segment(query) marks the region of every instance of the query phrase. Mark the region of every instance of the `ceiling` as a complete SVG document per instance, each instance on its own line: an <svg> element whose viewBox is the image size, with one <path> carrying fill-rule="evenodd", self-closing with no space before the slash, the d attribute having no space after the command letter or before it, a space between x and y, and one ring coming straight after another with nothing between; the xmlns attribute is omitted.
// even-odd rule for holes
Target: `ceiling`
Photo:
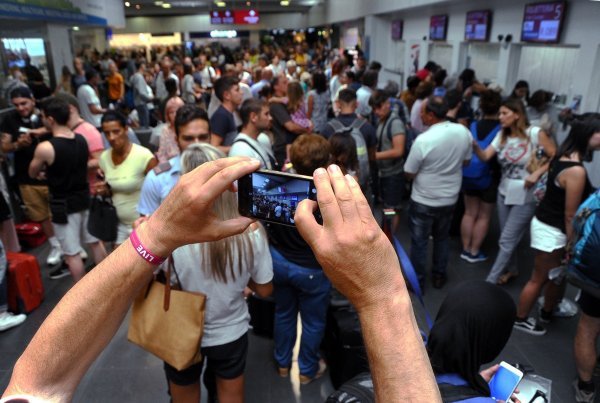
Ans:
<svg viewBox="0 0 600 403"><path fill-rule="evenodd" d="M326 0L289 0L289 6L281 6L281 0L223 0L225 7L219 7L216 0L165 0L161 1L151 0L123 0L125 7L125 13L126 17L144 16L168 16L185 15L204 14L214 10L253 9L263 14L299 12L307 12L314 5L321 3ZM171 8L165 8L162 4L170 4Z"/></svg>

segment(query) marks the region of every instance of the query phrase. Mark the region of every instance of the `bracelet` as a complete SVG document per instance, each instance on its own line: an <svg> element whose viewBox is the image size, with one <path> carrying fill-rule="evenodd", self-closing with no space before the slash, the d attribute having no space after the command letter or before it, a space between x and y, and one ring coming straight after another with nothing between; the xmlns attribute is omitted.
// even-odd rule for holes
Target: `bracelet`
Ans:
<svg viewBox="0 0 600 403"><path fill-rule="evenodd" d="M145 248L139 239L138 234L137 236L136 230L133 230L129 238L134 248L139 255L145 260L149 263L153 265L159 265L163 263L166 259L165 257L161 257L154 254Z"/></svg>

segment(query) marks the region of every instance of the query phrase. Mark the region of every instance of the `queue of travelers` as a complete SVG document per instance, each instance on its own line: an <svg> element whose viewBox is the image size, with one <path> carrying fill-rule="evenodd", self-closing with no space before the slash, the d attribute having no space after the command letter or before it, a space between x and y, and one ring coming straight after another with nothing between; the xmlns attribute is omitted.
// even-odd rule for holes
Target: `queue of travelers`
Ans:
<svg viewBox="0 0 600 403"><path fill-rule="evenodd" d="M528 82L521 80L507 97L499 88L481 83L471 68L454 77L432 61L409 77L402 92L396 82L379 82L381 64L319 47L310 50L301 45L288 49L265 46L262 53L197 49L194 57L185 56L180 49L165 49L151 61L134 51L129 57L119 54L101 63L98 55L74 59L74 75L65 67L62 82L51 95L40 100L16 71L4 95L15 108L0 124L6 169L2 172L1 229L2 250L18 253L13 217L39 223L51 246L46 262L51 280L71 276L77 290L92 290L99 297L110 297L110 281L96 274L101 269L125 276L114 255L138 270L131 287L150 276L130 247L137 230L144 245L158 248L160 235L149 230L186 220L172 207L195 200L176 201L173 192L191 191L190 177L199 180L198 187L211 189L216 168L238 167L235 175L260 168L314 176L320 205L338 197L339 213L345 214L343 192L355 203L352 223L326 222L320 225L312 221L311 201L290 205L268 196L259 196L253 208L271 220L297 223L297 228L270 223L252 223L239 216L236 197L230 192L206 193L214 210L196 221L208 228L199 235L175 238L161 256L172 255L183 289L208 294L201 350L219 401L242 401L248 341L248 312L243 295L246 286L259 296L275 296L274 361L278 375L289 378L299 314L302 328L298 361L300 382L305 385L324 375L328 366L319 353L332 285L359 307L372 302L348 285L353 282L328 258L360 240L379 249L388 267L398 266L387 247L352 228L348 245L332 238L315 239L318 230L336 234L345 225L364 225L380 237L372 214L392 213L392 233L410 233L410 257L422 289L444 287L448 280L449 246L453 216L458 214L463 261L490 269L485 284L472 285L473 296L498 297L486 307L503 314L494 346L463 346L456 351L476 357L467 364L452 360L447 332L463 332L466 340L495 330L484 327L485 311L473 323L461 318L469 308L451 301L443 304L427 347L430 364L418 343L400 359L416 359L433 382L442 383L448 373L456 374L483 397L489 397L488 373L478 373L479 366L497 357L513 329L540 336L564 297L566 282L549 281L550 270L562 265L574 236L571 223L578 207L594 190L583 165L600 146L599 117L580 118L552 106L550 92L541 89L529 94ZM575 338L578 376L574 383L577 402L592 402L595 395L592 373L600 322L597 298L584 292L580 301L583 316ZM118 219L116 241L107 244L88 233L87 224L91 197L111 197ZM164 364L172 402L198 401L203 361L181 371ZM528 228L535 257L533 270L515 308L500 288L519 275L515 252ZM36 367L30 356L43 348L34 340L15 371L8 392L44 396L51 384L23 383L23 372ZM391 380L376 371L389 365L385 358L369 355L377 396L383 396L405 382ZM5 269L0 255L0 331L22 324L26 316L6 312ZM499 220L498 252L492 264L487 263L494 251L483 249L495 209ZM370 320L358 310L365 338L389 346L388 336L369 334ZM61 393L68 399L84 368L66 375ZM100 352L123 318L115 316L96 345ZM56 308L62 314L86 306L71 295ZM381 280L361 272L361 289L385 287ZM86 275L84 245L90 250L96 268ZM557 132L562 124L571 125L567 139L558 145ZM206 232L230 220L240 224L215 234ZM79 358L73 351L66 362L81 365L94 357ZM149 142L142 145L135 131L152 131ZM542 293L546 299L537 315L533 315L535 302ZM399 282L405 294L404 282L385 268L376 269ZM39 331L54 341L54 331L45 323ZM439 395L426 387L420 393L435 402ZM428 245L433 240L433 263L428 270ZM375 263L357 258L351 264L374 267ZM135 294L121 301L124 313ZM23 206L24 215L13 211L13 206ZM107 285L94 289L92 281Z"/></svg>

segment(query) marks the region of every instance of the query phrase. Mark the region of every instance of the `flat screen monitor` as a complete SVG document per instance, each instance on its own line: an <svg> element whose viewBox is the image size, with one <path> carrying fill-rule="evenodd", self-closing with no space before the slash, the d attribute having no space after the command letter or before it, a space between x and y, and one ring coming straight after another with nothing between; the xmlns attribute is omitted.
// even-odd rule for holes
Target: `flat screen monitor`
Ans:
<svg viewBox="0 0 600 403"><path fill-rule="evenodd" d="M214 10L210 12L210 18L211 24L216 25L226 24L227 25L234 25L234 13L230 10Z"/></svg>
<svg viewBox="0 0 600 403"><path fill-rule="evenodd" d="M391 36L392 40L400 40L402 39L403 29L403 21L401 20L393 20L391 24Z"/></svg>
<svg viewBox="0 0 600 403"><path fill-rule="evenodd" d="M471 11L467 13L465 28L465 40L470 41L488 41L491 28L491 10L480 10L478 11Z"/></svg>
<svg viewBox="0 0 600 403"><path fill-rule="evenodd" d="M448 15L434 15L436 16L431 16L430 21L429 39L432 40L442 40L440 41L446 40L448 20Z"/></svg>
<svg viewBox="0 0 600 403"><path fill-rule="evenodd" d="M521 37L521 41L525 42L548 43L559 43L566 7L566 1L559 1L557 2L550 2L529 4L525 6Z"/></svg>

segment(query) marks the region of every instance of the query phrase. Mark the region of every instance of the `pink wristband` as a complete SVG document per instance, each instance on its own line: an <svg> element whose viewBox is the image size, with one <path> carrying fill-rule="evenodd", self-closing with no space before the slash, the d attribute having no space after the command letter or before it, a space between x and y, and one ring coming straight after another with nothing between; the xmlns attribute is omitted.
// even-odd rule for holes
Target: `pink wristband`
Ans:
<svg viewBox="0 0 600 403"><path fill-rule="evenodd" d="M149 263L153 265L159 265L163 263L166 259L166 258L158 256L146 249L139 239L135 230L133 230L129 238L134 248L139 255L145 260Z"/></svg>

